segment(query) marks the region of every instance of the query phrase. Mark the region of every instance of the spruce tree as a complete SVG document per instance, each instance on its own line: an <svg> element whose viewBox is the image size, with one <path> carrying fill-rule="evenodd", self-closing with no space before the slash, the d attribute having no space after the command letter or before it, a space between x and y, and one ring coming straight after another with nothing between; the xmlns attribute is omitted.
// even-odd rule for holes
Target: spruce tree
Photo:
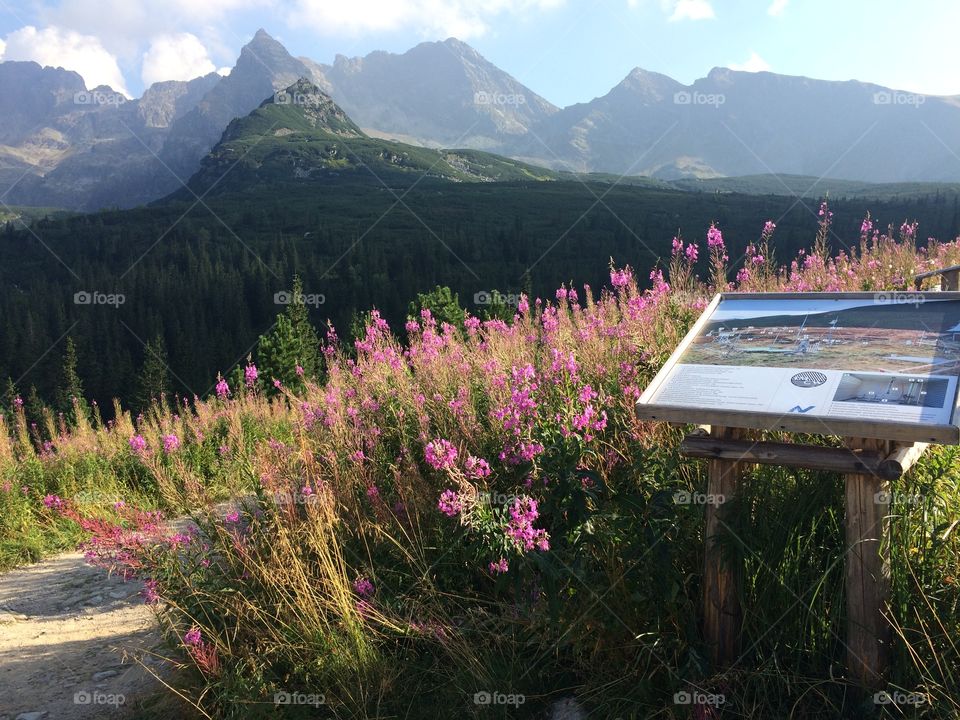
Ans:
<svg viewBox="0 0 960 720"><path fill-rule="evenodd" d="M68 337L61 371L60 380L56 395L56 410L64 415L70 423L75 423L77 418L74 412L74 402L75 400L80 411L86 413L86 404L82 382L79 376L77 368L77 354L75 345L72 338Z"/></svg>
<svg viewBox="0 0 960 720"><path fill-rule="evenodd" d="M309 318L301 279L295 275L290 301L283 313L278 316L274 329L259 338L257 354L261 377L272 387L273 380L279 380L286 388L301 389L304 379L317 379L321 368L318 333Z"/></svg>
<svg viewBox="0 0 960 720"><path fill-rule="evenodd" d="M165 405L170 391L169 382L169 366L166 348L162 336L158 335L146 345L144 361L138 377L136 403L139 410L144 411L150 408L154 401L158 402L161 406Z"/></svg>

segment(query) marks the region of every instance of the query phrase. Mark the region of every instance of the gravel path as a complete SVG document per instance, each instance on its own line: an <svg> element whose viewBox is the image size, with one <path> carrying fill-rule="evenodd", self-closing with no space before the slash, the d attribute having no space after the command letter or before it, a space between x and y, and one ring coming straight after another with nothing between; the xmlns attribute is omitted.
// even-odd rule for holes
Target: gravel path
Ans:
<svg viewBox="0 0 960 720"><path fill-rule="evenodd" d="M139 655L153 672L165 673L164 662L146 652L159 651L160 639L154 615L139 595L142 585L135 581L126 582L88 564L81 554L73 551L0 575L0 720L91 720L95 718L129 716L133 698L147 696L161 687L160 681L132 658Z"/></svg>

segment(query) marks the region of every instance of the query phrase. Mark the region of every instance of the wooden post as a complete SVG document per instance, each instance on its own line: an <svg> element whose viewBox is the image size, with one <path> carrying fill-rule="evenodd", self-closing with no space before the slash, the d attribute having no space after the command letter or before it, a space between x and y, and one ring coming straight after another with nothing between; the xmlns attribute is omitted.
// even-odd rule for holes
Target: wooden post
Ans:
<svg viewBox="0 0 960 720"><path fill-rule="evenodd" d="M888 666L891 635L891 628L884 615L889 595L890 583L888 523L889 504L884 502L888 484L875 474L847 474L845 478L845 504L846 564L845 571L847 618L847 668L852 680L865 690L880 690ZM867 439L852 439L847 441L849 447L886 454L891 450L889 441Z"/></svg>
<svg viewBox="0 0 960 720"><path fill-rule="evenodd" d="M944 272L941 278L941 291L955 291L960 290L960 270L952 269Z"/></svg>
<svg viewBox="0 0 960 720"><path fill-rule="evenodd" d="M731 501L735 498L746 463L720 459L709 460L707 500L718 499L722 496L723 502L708 502L706 506L705 559L703 582L704 614L704 639L714 666L720 668L733 664L739 656L742 615L740 592L742 572L742 565L724 556L717 540L725 531L722 524L728 516ZM724 427L713 427L710 434L713 439L739 439L747 435L743 430Z"/></svg>

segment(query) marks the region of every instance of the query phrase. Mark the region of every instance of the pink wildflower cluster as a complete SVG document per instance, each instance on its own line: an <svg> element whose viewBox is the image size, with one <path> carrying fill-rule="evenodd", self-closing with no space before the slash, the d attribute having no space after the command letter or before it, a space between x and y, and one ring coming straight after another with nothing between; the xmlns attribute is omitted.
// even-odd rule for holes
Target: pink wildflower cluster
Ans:
<svg viewBox="0 0 960 720"><path fill-rule="evenodd" d="M245 367L244 374L244 378L246 386L251 389L255 386L259 376L259 372L255 364L250 363Z"/></svg>
<svg viewBox="0 0 960 720"><path fill-rule="evenodd" d="M362 598L366 599L370 597L374 594L375 590L373 583L365 577L359 577L353 582L352 586L355 593Z"/></svg>
<svg viewBox="0 0 960 720"><path fill-rule="evenodd" d="M500 421L510 437L499 456L501 460L513 465L530 461L545 450L541 444L529 438L536 423L538 406L535 396L539 388L536 371L530 363L520 367L513 367L511 372L510 399L504 406L493 411L493 417Z"/></svg>
<svg viewBox="0 0 960 720"><path fill-rule="evenodd" d="M435 470L448 470L454 468L458 455L457 448L451 443L444 439L437 439L428 443L425 448L425 457L428 464Z"/></svg>
<svg viewBox="0 0 960 720"><path fill-rule="evenodd" d="M129 443L130 448L133 453L139 455L144 453L147 449L147 442L143 436L138 433L130 438Z"/></svg>
<svg viewBox="0 0 960 720"><path fill-rule="evenodd" d="M510 519L505 532L508 539L521 551L530 551L536 549L543 551L550 550L549 537L546 530L534 528L533 525L539 516L537 501L529 497L517 497L509 511Z"/></svg>
<svg viewBox="0 0 960 720"><path fill-rule="evenodd" d="M225 399L229 397L231 393L229 385L225 379L221 376L219 376L218 381L215 388L217 397L221 399Z"/></svg>
<svg viewBox="0 0 960 720"><path fill-rule="evenodd" d="M501 557L497 562L490 562L488 568L491 574L502 574L509 571L509 564L507 560Z"/></svg>
<svg viewBox="0 0 960 720"><path fill-rule="evenodd" d="M444 514L449 517L456 517L462 510L463 506L462 501L457 493L454 490L448 489L441 493L438 503L438 509Z"/></svg>

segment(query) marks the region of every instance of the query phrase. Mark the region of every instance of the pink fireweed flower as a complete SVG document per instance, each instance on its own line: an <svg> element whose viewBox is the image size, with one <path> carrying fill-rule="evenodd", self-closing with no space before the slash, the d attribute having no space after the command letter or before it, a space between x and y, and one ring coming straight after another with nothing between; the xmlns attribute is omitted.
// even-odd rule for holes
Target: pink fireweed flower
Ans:
<svg viewBox="0 0 960 720"><path fill-rule="evenodd" d="M297 364L295 367L295 372L298 377L304 377L305 371L303 367L301 365Z"/></svg>
<svg viewBox="0 0 960 720"><path fill-rule="evenodd" d="M456 492L450 489L446 489L440 496L438 503L438 509L444 514L449 517L455 517L462 511L462 502Z"/></svg>
<svg viewBox="0 0 960 720"><path fill-rule="evenodd" d="M687 259L691 264L696 262L698 259L698 245L692 243L687 246L685 251L685 255Z"/></svg>
<svg viewBox="0 0 960 720"><path fill-rule="evenodd" d="M44 497L43 502L44 506L50 509L60 510L64 505L63 501L58 495L49 494Z"/></svg>
<svg viewBox="0 0 960 720"><path fill-rule="evenodd" d="M217 397L221 399L226 399L231 393L228 382L221 376L218 380L216 387L216 393Z"/></svg>
<svg viewBox="0 0 960 720"><path fill-rule="evenodd" d="M119 512L119 511L124 509L126 507L126 503L121 500L119 500L115 502L114 501L113 506L114 510Z"/></svg>
<svg viewBox="0 0 960 720"><path fill-rule="evenodd" d="M20 409L24 407L24 402L21 396L18 395L14 398L13 403L15 408Z"/></svg>
<svg viewBox="0 0 960 720"><path fill-rule="evenodd" d="M773 222L768 220L765 224L761 235L765 238L769 238L773 233L776 229L777 225Z"/></svg>
<svg viewBox="0 0 960 720"><path fill-rule="evenodd" d="M860 231L863 236L869 235L873 229L873 224L869 216L863 220Z"/></svg>
<svg viewBox="0 0 960 720"><path fill-rule="evenodd" d="M245 382L248 388L253 388L259 376L257 367L253 364L249 364L245 367L244 374Z"/></svg>
<svg viewBox="0 0 960 720"><path fill-rule="evenodd" d="M204 644L203 641L201 632L198 627L193 627L183 635L183 640L184 644L191 647L200 647Z"/></svg>
<svg viewBox="0 0 960 720"><path fill-rule="evenodd" d="M505 531L506 536L519 550L526 551L537 549L544 551L549 550L549 537L546 530L534 528L533 524L539 517L537 502L531 497L517 497L509 511L510 519Z"/></svg>
<svg viewBox="0 0 960 720"><path fill-rule="evenodd" d="M160 598L158 590L158 582L154 579L147 579L144 584L144 588L141 590L140 594L146 604L154 604L158 602Z"/></svg>
<svg viewBox="0 0 960 720"><path fill-rule="evenodd" d="M678 237L674 237L672 240L672 254L674 257L678 256L682 254L684 249L684 243L682 239Z"/></svg>
<svg viewBox="0 0 960 720"><path fill-rule="evenodd" d="M508 561L504 558L501 557L498 561L494 562L490 562L488 567L491 574L500 574L508 572L509 568Z"/></svg>
<svg viewBox="0 0 960 720"><path fill-rule="evenodd" d="M305 486L301 488L301 494L306 497L310 497L310 496L314 495L314 491L309 485L305 485Z"/></svg>
<svg viewBox="0 0 960 720"><path fill-rule="evenodd" d="M226 514L224 519L226 523L232 524L236 524L240 522L240 515L238 511L233 511Z"/></svg>
<svg viewBox="0 0 960 720"><path fill-rule="evenodd" d="M278 390L282 388L282 384L280 380L274 378L273 382L273 386Z"/></svg>
<svg viewBox="0 0 960 720"><path fill-rule="evenodd" d="M362 576L355 579L352 585L356 594L365 599L370 597L374 594L375 590L374 586L370 580Z"/></svg>
<svg viewBox="0 0 960 720"><path fill-rule="evenodd" d="M764 257L761 255L755 255L751 258L751 262L756 265L762 264L764 261Z"/></svg>
<svg viewBox="0 0 960 720"><path fill-rule="evenodd" d="M464 465L467 476L471 479L476 480L491 476L491 469L489 463L484 459L472 456L469 456Z"/></svg>
<svg viewBox="0 0 960 720"><path fill-rule="evenodd" d="M147 447L147 443L144 437L140 434L136 434L130 438L129 443L132 452L136 454L140 454L146 451Z"/></svg>
<svg viewBox="0 0 960 720"><path fill-rule="evenodd" d="M425 448L425 457L428 464L436 470L449 469L453 467L456 461L458 454L457 448L451 443L444 439L437 439L428 443Z"/></svg>
<svg viewBox="0 0 960 720"><path fill-rule="evenodd" d="M721 230L716 227L715 223L712 223L707 233L707 244L709 249L723 249L724 245L724 242Z"/></svg>
<svg viewBox="0 0 960 720"><path fill-rule="evenodd" d="M164 452L171 453L180 448L181 443L177 435L173 434L168 434L163 437L163 444Z"/></svg>
<svg viewBox="0 0 960 720"><path fill-rule="evenodd" d="M377 500L380 496L380 492L379 488L375 485L370 485L367 489L366 493L367 497L371 500Z"/></svg>
<svg viewBox="0 0 960 720"><path fill-rule="evenodd" d="M633 277L631 268L629 266L619 270L613 269L610 273L610 278L612 286L617 289L621 289L625 287L629 284Z"/></svg>

